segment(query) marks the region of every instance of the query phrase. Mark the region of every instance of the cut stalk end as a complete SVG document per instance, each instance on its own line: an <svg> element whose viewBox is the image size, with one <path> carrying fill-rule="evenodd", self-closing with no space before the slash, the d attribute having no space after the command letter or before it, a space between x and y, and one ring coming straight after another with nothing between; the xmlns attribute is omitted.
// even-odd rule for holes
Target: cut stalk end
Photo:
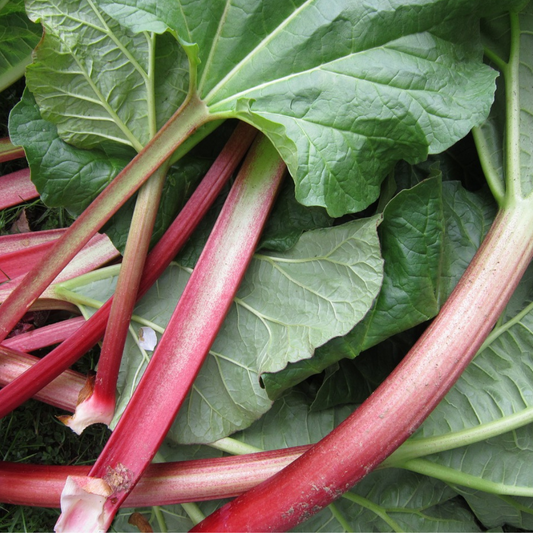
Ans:
<svg viewBox="0 0 533 533"><path fill-rule="evenodd" d="M107 482L101 479L84 476L68 476L61 497L61 503L62 513L55 527L55 533L93 533L106 531L113 519L106 514L105 503L113 491Z"/></svg>
<svg viewBox="0 0 533 533"><path fill-rule="evenodd" d="M80 436L86 427L96 423L101 423L109 426L114 415L115 407L115 403L114 398L103 397L103 394L98 394L98 390L94 388L95 375L88 377L86 382L78 397L78 403L73 415L61 415L56 417L62 422Z"/></svg>

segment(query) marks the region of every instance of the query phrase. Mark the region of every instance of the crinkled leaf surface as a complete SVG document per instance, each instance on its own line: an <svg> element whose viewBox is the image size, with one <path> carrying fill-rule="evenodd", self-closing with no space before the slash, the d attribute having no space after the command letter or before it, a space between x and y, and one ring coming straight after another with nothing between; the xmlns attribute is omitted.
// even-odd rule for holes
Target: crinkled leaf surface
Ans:
<svg viewBox="0 0 533 533"><path fill-rule="evenodd" d="M496 2L435 1L365 2L314 0L291 2L213 2L203 1L105 0L100 3L108 14L135 32L171 30L199 60L197 92L214 115L240 118L252 123L267 135L283 157L295 181L297 199L304 204L326 206L332 217L361 210L378 197L381 180L396 160L403 158L412 162L424 159L428 153L442 151L464 135L488 114L494 88L495 73L482 64L476 29L476 10L482 7L484 15L498 6Z"/></svg>
<svg viewBox="0 0 533 533"><path fill-rule="evenodd" d="M41 37L42 31L40 26L29 21L25 13L23 0L0 1L0 92L23 75L25 68L31 61L31 53Z"/></svg>
<svg viewBox="0 0 533 533"><path fill-rule="evenodd" d="M181 409L170 435L179 442L211 442L247 426L270 408L271 402L260 385L259 377L263 373L282 369L289 362L312 357L315 349L334 336L343 335L365 316L380 289L382 278L382 262L376 228L379 216L305 233L294 248L284 253L256 254L244 278L231 309L185 404ZM190 270L173 264L136 307L135 314L160 333L164 328L189 277ZM148 361L148 355L140 350L134 334L128 341L121 371L119 388L118 413L122 412ZM82 286L83 280L68 285L74 287L81 304L91 300L103 302L112 294L114 277L104 274L105 278Z"/></svg>
<svg viewBox="0 0 533 533"><path fill-rule="evenodd" d="M51 207L66 206L72 214L79 215L121 170L129 160L118 157L111 157L100 151L88 151L70 145L59 138L55 125L43 119L32 94L26 90L21 100L11 112L9 125L11 141L16 145L23 146L30 166L32 179L44 202Z"/></svg>
<svg viewBox="0 0 533 533"><path fill-rule="evenodd" d="M521 530L529 531L533 529L533 499L531 498L495 495L462 487L457 487L458 492L464 497L479 521L488 530L493 531L504 526L518 528Z"/></svg>
<svg viewBox="0 0 533 533"><path fill-rule="evenodd" d="M264 382L270 397L275 397L287 388L324 369L344 357L353 358L363 351L389 337L434 317L461 276L480 244L492 221L495 208L487 195L470 193L457 182L441 182L440 178L431 178L410 189L403 190L390 202L384 212L384 219L380 227L382 253L385 261L383 286L374 306L364 319L346 336L334 339L319 349L312 360L299 362L278 374L264 376Z"/></svg>
<svg viewBox="0 0 533 533"><path fill-rule="evenodd" d="M34 61L27 71L27 82L39 105L43 118L55 124L62 139L78 147L89 149L97 147L116 151L116 144L140 150L164 123L183 100L188 86L188 73L185 55L175 40L163 35L159 40L151 33L132 34L102 12L95 1L74 2L62 0L44 1L28 0L27 13L32 20L41 22L45 29L45 37L36 49Z"/></svg>

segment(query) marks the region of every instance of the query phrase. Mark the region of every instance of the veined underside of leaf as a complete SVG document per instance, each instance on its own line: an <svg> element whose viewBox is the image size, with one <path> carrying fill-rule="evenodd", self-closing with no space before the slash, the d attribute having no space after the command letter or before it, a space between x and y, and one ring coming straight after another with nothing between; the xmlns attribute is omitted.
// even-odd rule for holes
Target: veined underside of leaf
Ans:
<svg viewBox="0 0 533 533"><path fill-rule="evenodd" d="M383 282L380 293L372 308L362 321L347 335L335 338L319 348L312 359L300 361L275 374L266 374L262 379L270 397L275 398L286 389L317 373L344 358L354 359L363 351L396 334L411 328L434 317L453 289L474 255L493 220L494 206L488 195L476 194L466 191L459 182L447 181L441 183L440 176L425 180L410 189L403 190L392 199L384 210L384 219L379 229L381 249L385 264Z"/></svg>
<svg viewBox="0 0 533 533"><path fill-rule="evenodd" d="M325 205L332 217L361 210L377 198L382 177L400 157L413 163L450 146L486 117L493 97L495 73L481 63L481 49L478 42L476 10L491 11L499 6L496 2L435 1L431 2L364 2L313 0L293 2L269 1L239 2L124 0L114 1L102 0L101 5L106 12L133 31L172 32L199 61L197 92L214 116L239 118L251 123L268 136L284 159L295 181L297 199L306 205Z"/></svg>
<svg viewBox="0 0 533 533"><path fill-rule="evenodd" d="M332 228L307 232L290 252L257 255L251 263L232 307L187 400L171 430L171 436L181 443L212 442L247 426L270 408L271 402L260 385L260 376L263 372L280 370L289 362L311 357L316 347L335 336L344 334L365 316L379 290L382 277L382 266L376 228L379 219L374 217ZM189 278L190 270L174 264L136 307L137 324L150 326L160 333L166 325L178 299ZM148 362L149 355L139 348L135 337L140 326L133 325L133 336L129 339L119 381L121 394L117 408L118 416L122 413ZM105 279L82 286L76 282L70 290L78 293L77 301L90 306L106 300L115 288L113 278L108 275Z"/></svg>

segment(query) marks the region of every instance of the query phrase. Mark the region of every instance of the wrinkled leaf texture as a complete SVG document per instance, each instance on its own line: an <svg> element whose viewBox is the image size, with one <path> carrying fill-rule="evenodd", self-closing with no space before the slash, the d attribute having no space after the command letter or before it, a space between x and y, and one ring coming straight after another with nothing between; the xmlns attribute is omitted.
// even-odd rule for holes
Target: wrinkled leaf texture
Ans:
<svg viewBox="0 0 533 533"><path fill-rule="evenodd" d="M334 336L343 335L365 316L379 290L382 280L382 267L376 226L380 218L374 217L305 233L294 248L284 253L256 254L244 278L231 309L186 402L170 432L172 438L182 443L211 442L247 426L271 407L271 402L260 385L260 375L265 372L274 372L285 367L288 362L311 357L315 349ZM159 331L165 327L189 277L190 270L173 264L138 304L134 313ZM132 335L128 340L119 380L120 395L117 405L117 418L121 414L141 376L148 359ZM75 291L87 298L103 302L113 293L114 277L107 277L100 281L77 287Z"/></svg>
<svg viewBox="0 0 533 533"><path fill-rule="evenodd" d="M492 101L495 72L482 64L477 32L476 10L491 11L499 2L452 0L386 2L378 0L368 3L323 0L229 2L127 0L74 3L29 1L29 15L49 28L50 37L38 52L41 58L28 70L28 81L47 120L56 122L63 138L88 147L101 144L110 150L110 139L125 145L145 142L144 123L155 112L145 105L148 95L146 78L153 32L173 31L190 54L199 61L197 90L213 117L231 117L246 120L265 133L279 150L296 182L296 198L306 205L324 205L333 217L363 209L377 198L381 181L396 160L421 161L430 153L444 150L485 119ZM102 8L113 18L102 15Z"/></svg>
<svg viewBox="0 0 533 533"><path fill-rule="evenodd" d="M402 332L434 317L454 287L478 248L492 221L494 214L494 202L485 194L468 192L457 181L446 181L442 183L440 176L425 180L412 188L401 191L387 206L383 213L384 219L379 229L382 254L385 262L383 284L378 298L367 316L346 336L334 339L318 350L313 358L291 365L280 373L263 377L267 391L272 398L276 398L285 390L311 375L316 374L343 358L354 358L361 352L398 333ZM352 388L354 396L361 398L355 383ZM337 386L333 382L329 384L334 390ZM340 375L340 382L344 383L344 377Z"/></svg>

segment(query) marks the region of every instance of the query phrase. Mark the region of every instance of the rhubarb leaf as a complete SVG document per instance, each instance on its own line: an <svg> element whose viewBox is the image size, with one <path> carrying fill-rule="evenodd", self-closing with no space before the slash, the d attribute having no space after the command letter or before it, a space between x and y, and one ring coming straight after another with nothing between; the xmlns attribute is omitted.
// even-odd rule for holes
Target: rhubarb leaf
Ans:
<svg viewBox="0 0 533 533"><path fill-rule="evenodd" d="M319 349L313 359L296 363L280 373L264 375L263 380L270 397L275 398L284 390L300 382L308 376L318 373L343 358L352 358L389 337L434 317L461 276L480 244L493 219L494 213L493 202L484 194L475 194L467 191L457 182L445 182L441 185L440 178L430 178L414 187L400 192L387 206L380 229L382 252L385 261L383 286L375 305L365 318L346 336L334 339Z"/></svg>
<svg viewBox="0 0 533 533"><path fill-rule="evenodd" d="M73 215L79 215L121 170L128 163L127 159L109 156L102 152L79 149L68 144L59 138L56 126L42 118L38 107L32 94L26 89L21 100L11 112L9 126L10 136L14 144L23 146L30 166L32 180L40 194L42 201L51 207L66 207Z"/></svg>
<svg viewBox="0 0 533 533"><path fill-rule="evenodd" d="M62 139L75 146L87 149L98 148L113 152L128 153L115 145L131 147L139 151L166 121L184 99L188 85L187 58L174 39L164 35L156 42L155 34L147 33L132 35L99 9L96 2L38 1L31 0L27 2L27 14L32 20L41 22L45 29L45 36L35 51L34 61L27 69L27 82L37 101L44 119L55 124ZM157 106L158 102L164 103L162 109Z"/></svg>
<svg viewBox="0 0 533 533"><path fill-rule="evenodd" d="M23 0L0 1L0 92L24 75L25 68L30 63L32 51L41 38L42 30L38 24L34 24L26 17Z"/></svg>
<svg viewBox="0 0 533 533"><path fill-rule="evenodd" d="M494 9L497 2L405 2L383 5L377 0L363 3L321 0L248 4L245 9L236 2L155 2L151 0L101 1L107 13L134 32L171 30L190 52L199 54L191 69L198 69L197 92L213 116L238 118L250 122L268 136L284 159L296 183L296 197L302 204L325 206L333 217L363 209L377 198L381 181L397 160L402 158L412 162L423 160L429 153L442 151L462 137L488 114L494 90L495 73L482 65L474 12L481 7L484 14Z"/></svg>
<svg viewBox="0 0 533 533"><path fill-rule="evenodd" d="M458 487L457 490L463 496L482 525L488 530L497 530L506 526L506 529L513 527L519 530L529 531L533 529L533 499L529 498L495 495L484 492Z"/></svg>
<svg viewBox="0 0 533 533"><path fill-rule="evenodd" d="M249 267L230 311L186 402L169 434L179 442L211 442L247 426L270 408L271 402L260 385L260 376L263 372L282 369L288 362L312 357L315 349L332 337L345 334L367 313L381 286L382 266L376 228L379 218L373 217L330 228L307 232L289 252L281 253L257 254ZM137 322L162 332L189 277L190 270L173 264L135 308ZM148 361L148 355L140 349L133 334L127 344L119 381L118 416L122 413ZM70 291L68 300L95 307L113 294L114 269L63 286ZM140 325L133 325L135 335Z"/></svg>
<svg viewBox="0 0 533 533"><path fill-rule="evenodd" d="M51 207L65 207L71 214L78 216L126 165L130 159L108 155L98 150L88 150L77 148L60 139L55 125L43 119L32 94L26 89L21 100L11 112L9 123L11 139L15 144L23 146L31 169L31 178L45 204ZM171 223L196 184L202 178L214 159L216 153L213 148L220 147L225 138L211 135L208 143L199 146L183 157L169 169L165 183L151 244L158 240ZM105 231L117 249L123 251L128 234L135 200L129 200L105 227Z"/></svg>

